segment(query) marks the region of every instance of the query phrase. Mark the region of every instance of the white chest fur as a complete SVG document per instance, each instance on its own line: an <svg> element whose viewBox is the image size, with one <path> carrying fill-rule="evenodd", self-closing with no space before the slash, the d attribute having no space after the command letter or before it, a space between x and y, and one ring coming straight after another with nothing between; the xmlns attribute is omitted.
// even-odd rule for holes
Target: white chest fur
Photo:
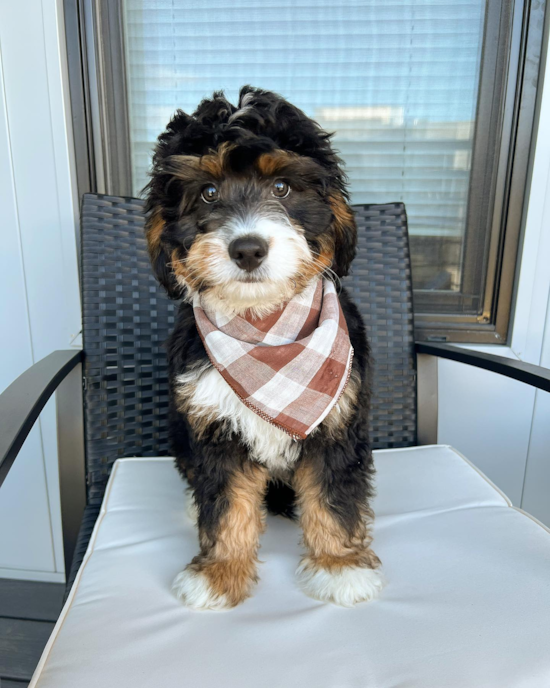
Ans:
<svg viewBox="0 0 550 688"><path fill-rule="evenodd" d="M264 420L242 403L235 393L217 370L211 364L190 371L178 377L179 394L189 415L198 419L204 418L223 421L229 431L236 433L249 448L252 458L267 467L275 474L289 468L299 457L301 445L280 429Z"/></svg>

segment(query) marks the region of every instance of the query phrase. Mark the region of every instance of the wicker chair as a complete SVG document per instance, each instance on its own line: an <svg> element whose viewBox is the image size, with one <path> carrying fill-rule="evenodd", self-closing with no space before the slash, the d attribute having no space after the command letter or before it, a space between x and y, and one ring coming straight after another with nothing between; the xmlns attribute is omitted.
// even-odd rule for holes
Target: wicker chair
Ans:
<svg viewBox="0 0 550 688"><path fill-rule="evenodd" d="M152 275L145 244L142 200L88 194L83 199L81 221L82 264L81 268L84 351L57 351L36 364L0 396L0 482L4 479L34 421L51 394L58 389L59 450L62 514L68 594L78 575L81 588L86 581L86 568L93 570L94 544L89 541L100 512L106 514L104 496L114 462L125 457L168 457L167 418L167 372L163 345L173 324L177 305L166 297ZM396 493L422 491L421 481L430 483L426 504L409 504L409 511L442 509L442 493L452 509L478 509L480 505L498 512L508 523L512 514L518 521L511 526L537 541L531 565L539 569L545 556L550 561L550 536L517 511L457 453L443 446L396 451L436 442L437 382L435 356L441 356L498 372L550 392L550 371L487 354L480 354L449 345L425 343L415 345L411 276L406 216L403 204L355 206L360 242L351 275L343 281L365 318L374 358L373 398L369 429L374 449L387 451L377 455L377 466L403 481ZM91 666L89 678L80 664L65 656L65 664L58 662L63 632L57 629L37 671L37 686L57 687L98 685L167 685L166 678L126 684L117 667L111 675ZM432 669L421 669L422 661L401 677L408 686L502 685L496 682L474 683L475 669L447 675L437 661ZM378 668L359 662L367 685L395 685L399 682L389 669L384 679ZM227 685L259 685L262 674L252 668L235 679L222 671L219 678ZM540 617L522 624L521 635L531 643L543 634ZM81 592L73 589L59 623L70 626ZM329 679L310 680L312 685L359 685L350 678L339 681L337 667ZM281 675L264 685L310 685L294 680L284 667ZM162 466L163 475L172 470L170 461L143 461L154 481L155 465ZM506 661L508 676L523 680L521 661ZM520 685L550 685L550 661L541 662L537 669L546 682ZM538 591L541 606L550 605L550 591ZM195 674L188 685L208 685L209 669L199 683ZM499 635L501 645L488 658L510 651ZM518 533L510 546L523 552ZM103 595L114 595L107 578ZM108 641L111 647L121 643L119 636ZM503 594L495 608L509 603ZM417 383L417 359L423 376ZM338 616L349 612L333 609L330 613ZM133 603L148 592L141 588ZM440 651L434 638L434 657ZM384 505L376 511L384 519ZM378 602L362 607L375 609ZM468 665L468 646L463 664ZM101 537L99 524L94 538ZM417 405L422 419L417 423Z"/></svg>

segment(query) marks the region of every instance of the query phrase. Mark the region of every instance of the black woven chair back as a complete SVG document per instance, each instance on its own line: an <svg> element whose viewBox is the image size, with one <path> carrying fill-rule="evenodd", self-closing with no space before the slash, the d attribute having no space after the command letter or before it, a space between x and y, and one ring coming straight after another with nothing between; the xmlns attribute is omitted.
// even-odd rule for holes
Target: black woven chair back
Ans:
<svg viewBox="0 0 550 688"><path fill-rule="evenodd" d="M414 351L414 323L412 284L406 211L402 202L384 205L367 204L354 206L358 231L358 248L351 272L342 282L359 308L365 322L374 362L372 387L373 391L370 416L370 432L373 449L416 446L416 357Z"/></svg>
<svg viewBox="0 0 550 688"><path fill-rule="evenodd" d="M168 389L165 342L173 326L177 304L169 300L152 275L145 242L143 202L136 199L87 194L83 198L81 221L83 334L85 357L85 433L89 499L94 502L101 498L113 461L128 456L168 455L167 420ZM343 282L358 305L365 320L375 361L371 418L371 433L374 448L410 446L416 444L416 415L411 278L405 210L403 204L355 206L359 235L359 248L352 272Z"/></svg>

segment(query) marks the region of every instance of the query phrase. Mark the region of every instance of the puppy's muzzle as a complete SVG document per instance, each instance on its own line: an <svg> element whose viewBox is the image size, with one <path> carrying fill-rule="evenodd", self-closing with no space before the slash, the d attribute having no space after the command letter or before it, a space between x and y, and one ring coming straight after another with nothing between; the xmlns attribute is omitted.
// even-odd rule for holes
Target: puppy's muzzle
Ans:
<svg viewBox="0 0 550 688"><path fill-rule="evenodd" d="M254 235L248 235L234 239L230 244L228 248L229 255L236 265L247 272L251 272L260 266L267 255L268 251L268 244L262 237Z"/></svg>

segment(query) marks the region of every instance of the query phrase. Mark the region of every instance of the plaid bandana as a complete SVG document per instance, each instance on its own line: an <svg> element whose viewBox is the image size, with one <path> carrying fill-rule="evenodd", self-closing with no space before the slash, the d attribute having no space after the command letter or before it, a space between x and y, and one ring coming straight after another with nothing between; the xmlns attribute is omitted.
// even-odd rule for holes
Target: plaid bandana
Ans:
<svg viewBox="0 0 550 688"><path fill-rule="evenodd" d="M344 316L333 284L328 280L317 279L300 294L291 299L282 310L260 319L237 316L229 317L213 312L209 312L201 306L199 294L195 295L193 306L197 327L211 361L243 403L265 420L277 426L296 439L305 439L323 420L338 401L346 386L350 376L353 353Z"/></svg>

